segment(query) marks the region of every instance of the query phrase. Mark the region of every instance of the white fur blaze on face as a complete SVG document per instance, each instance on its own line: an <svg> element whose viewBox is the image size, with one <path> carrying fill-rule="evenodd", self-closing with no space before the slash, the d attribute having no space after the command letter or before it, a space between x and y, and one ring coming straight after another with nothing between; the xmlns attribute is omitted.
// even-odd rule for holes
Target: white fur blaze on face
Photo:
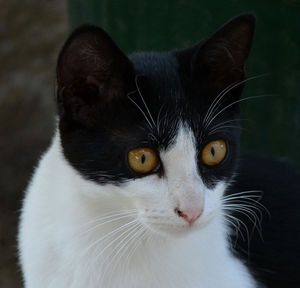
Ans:
<svg viewBox="0 0 300 288"><path fill-rule="evenodd" d="M226 187L224 182L220 181L213 189L209 189L204 183L198 170L197 163L197 154L195 142L195 138L192 131L187 127L182 125L179 129L175 142L169 150L160 153L160 156L164 171L164 176L160 178L153 175L137 181L144 182L144 189L149 189L149 193L147 197L147 201L142 201L144 207L142 215L142 221L153 229L162 232L176 233L191 230L190 225L194 228L199 228L207 225L221 209L221 198ZM150 186L156 187L155 192Z"/></svg>
<svg viewBox="0 0 300 288"><path fill-rule="evenodd" d="M191 224L197 220L201 215L203 213L205 201L204 192L204 185L199 175L196 160L196 153L193 134L186 128L181 127L178 134L175 145L168 152L160 154L164 166L165 176L168 182L168 188L170 196L174 199L175 205L174 209L177 214Z"/></svg>

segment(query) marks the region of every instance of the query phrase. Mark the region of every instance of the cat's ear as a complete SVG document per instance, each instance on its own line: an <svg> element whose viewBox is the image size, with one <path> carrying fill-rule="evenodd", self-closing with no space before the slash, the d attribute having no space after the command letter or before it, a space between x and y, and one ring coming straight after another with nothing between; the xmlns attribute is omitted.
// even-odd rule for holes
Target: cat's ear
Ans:
<svg viewBox="0 0 300 288"><path fill-rule="evenodd" d="M216 87L217 92L221 91L231 84L243 80L245 76L244 66L249 54L255 30L255 16L252 14L243 14L233 19L224 25L207 40L186 51L191 55L190 60L190 72L193 79L199 82L201 77L205 81L213 82L214 87Z"/></svg>
<svg viewBox="0 0 300 288"><path fill-rule="evenodd" d="M112 102L125 96L132 88L134 81L134 70L132 64L126 55L122 52L108 35L101 29L97 27L87 25L79 28L72 33L63 47L58 60L57 69L57 96L60 116L77 121L88 121L96 111L107 106Z"/></svg>

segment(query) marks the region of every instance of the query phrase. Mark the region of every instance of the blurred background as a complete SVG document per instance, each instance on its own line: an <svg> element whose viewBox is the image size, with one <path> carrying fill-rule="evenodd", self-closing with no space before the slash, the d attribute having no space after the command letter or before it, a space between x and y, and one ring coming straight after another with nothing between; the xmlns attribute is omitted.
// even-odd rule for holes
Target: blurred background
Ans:
<svg viewBox="0 0 300 288"><path fill-rule="evenodd" d="M248 82L244 97L271 94L275 96L258 98L243 103L243 124L242 147L243 151L281 159L296 169L300 170L300 5L300 0L255 0L247 1L229 0L225 2L220 0L203 1L199 0L146 0L142 1L86 0L0 0L0 288L21 287L20 274L17 264L16 237L18 217L24 190L39 158L48 145L54 130L55 104L55 63L60 48L71 30L82 23L92 23L102 26L126 53L142 50L152 50L157 51L187 47L210 35L220 26L232 17L243 12L253 11L257 16L257 29L252 52L247 65L248 77L269 74Z"/></svg>

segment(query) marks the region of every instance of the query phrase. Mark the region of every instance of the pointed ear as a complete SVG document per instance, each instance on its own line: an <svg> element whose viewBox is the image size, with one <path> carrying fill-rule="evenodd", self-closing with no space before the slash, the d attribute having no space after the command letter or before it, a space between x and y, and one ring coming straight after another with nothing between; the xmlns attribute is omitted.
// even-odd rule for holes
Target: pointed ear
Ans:
<svg viewBox="0 0 300 288"><path fill-rule="evenodd" d="M255 16L251 14L243 14L231 20L223 26L205 42L198 45L197 51L192 58L192 74L196 79L200 75L206 75L209 81L212 81L219 92L231 84L243 80L245 76L244 66L249 54L255 30Z"/></svg>
<svg viewBox="0 0 300 288"><path fill-rule="evenodd" d="M72 33L63 47L58 60L57 69L57 96L60 116L71 120L88 122L90 118L96 116L92 114L100 110L116 99L124 97L132 88L131 84L134 83L134 71L133 66L128 58L121 51L109 36L101 29L97 27L87 25L79 28Z"/></svg>

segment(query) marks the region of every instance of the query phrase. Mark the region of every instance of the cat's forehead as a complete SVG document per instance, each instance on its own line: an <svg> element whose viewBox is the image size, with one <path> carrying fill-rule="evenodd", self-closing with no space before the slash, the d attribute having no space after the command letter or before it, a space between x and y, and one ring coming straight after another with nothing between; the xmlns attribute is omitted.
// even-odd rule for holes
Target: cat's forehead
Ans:
<svg viewBox="0 0 300 288"><path fill-rule="evenodd" d="M141 52L137 53L134 53L128 56L133 64L136 72L141 73L153 78L157 75L164 76L162 75L171 76L176 76L176 72L178 68L178 63L175 57L169 52Z"/></svg>
<svg viewBox="0 0 300 288"><path fill-rule="evenodd" d="M178 126L182 123L190 128L197 137L202 128L201 121L211 103L211 90L208 94L205 90L205 84L197 83L197 85L191 85L191 81L187 75L181 72L185 63L180 63L179 59L171 52L154 53L153 51L133 54L129 57L134 67L136 75L135 82L135 89L128 100L134 100L133 106L138 106L145 113L136 113L132 120L137 125L144 123L147 127L152 126L152 132L157 134L161 147L165 149L173 143L173 139L178 131ZM154 123L147 125L149 121Z"/></svg>
<svg viewBox="0 0 300 288"><path fill-rule="evenodd" d="M171 93L173 98L176 96L178 97L182 90L180 76L179 78L178 69L179 65L177 59L170 53L163 53L145 52L143 53L136 53L129 56L129 57L133 64L137 78L138 82L135 84L142 86L141 88L144 88L144 93L150 92L155 93L159 96L165 95L167 98Z"/></svg>
<svg viewBox="0 0 300 288"><path fill-rule="evenodd" d="M186 78L180 72L181 68L181 64L172 52L163 52L161 53L147 52L131 54L129 59L132 61L135 71L136 76L135 78L136 100L145 108L149 108L149 112L153 114L157 121L164 119L164 126L171 122L188 122L192 119L198 118L201 106L205 109L209 100L206 94L200 94L200 90L194 91L187 87ZM201 103L194 103L199 102L199 98ZM144 99L145 103L142 103ZM149 107L144 107L146 105Z"/></svg>
<svg viewBox="0 0 300 288"><path fill-rule="evenodd" d="M171 112L175 113L184 122L198 121L201 114L204 115L216 96L216 91L214 85L205 80L207 75L197 74L196 78L190 74L191 65L186 59L179 56L176 50L168 52L143 52L130 55L129 58L133 65L135 74L135 87L150 107L154 113L158 113L163 106Z"/></svg>

